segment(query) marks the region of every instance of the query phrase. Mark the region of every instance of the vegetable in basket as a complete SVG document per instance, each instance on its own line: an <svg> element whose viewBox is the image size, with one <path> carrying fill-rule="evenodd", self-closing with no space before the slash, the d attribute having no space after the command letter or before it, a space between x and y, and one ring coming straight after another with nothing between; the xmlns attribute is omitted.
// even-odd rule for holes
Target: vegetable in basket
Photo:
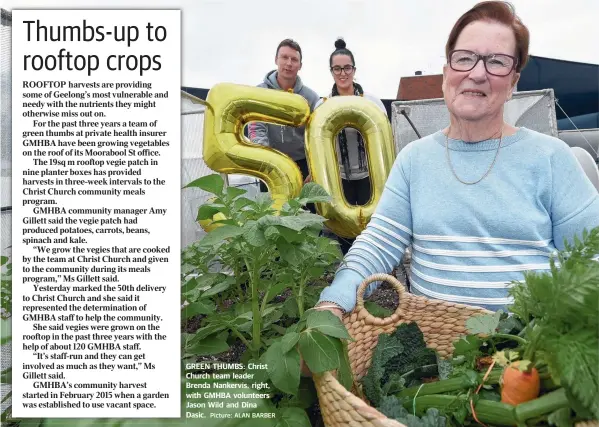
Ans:
<svg viewBox="0 0 599 427"><path fill-rule="evenodd" d="M547 273L526 273L524 282L514 284L510 291L514 298L512 317L500 312L472 317L465 324L471 334L454 342L454 353L446 360L434 356L434 352L425 348L424 337L415 323L401 325L390 335L380 335L368 373L362 380L363 393L376 408L389 417L399 420L408 426L459 425L478 422L494 425L547 425L570 426L579 421L599 419L599 263L592 259L599 253L599 227L589 232L584 232L581 240L577 239L550 261L551 271Z"/></svg>
<svg viewBox="0 0 599 427"><path fill-rule="evenodd" d="M540 391L540 379L539 374L536 368L530 366L530 363L520 363L519 360L508 366L504 369L501 381L501 402L516 405L538 398Z"/></svg>

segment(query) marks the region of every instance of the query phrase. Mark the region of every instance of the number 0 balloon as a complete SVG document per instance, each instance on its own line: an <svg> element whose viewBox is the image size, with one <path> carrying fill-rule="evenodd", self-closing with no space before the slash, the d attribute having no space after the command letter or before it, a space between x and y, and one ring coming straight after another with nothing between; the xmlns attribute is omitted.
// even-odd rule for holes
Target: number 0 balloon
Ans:
<svg viewBox="0 0 599 427"><path fill-rule="evenodd" d="M317 208L320 214L329 220L325 224L336 234L343 237L352 238L360 234L369 221L380 198L395 158L392 131L387 117L376 104L364 98L355 96L341 96L328 99L312 113L306 132L306 151L313 180L324 187L333 199L330 204L318 203ZM358 130L364 138L371 184L371 197L368 203L362 206L349 205L344 196L339 170L339 161L335 150L337 134L345 127L352 127Z"/></svg>

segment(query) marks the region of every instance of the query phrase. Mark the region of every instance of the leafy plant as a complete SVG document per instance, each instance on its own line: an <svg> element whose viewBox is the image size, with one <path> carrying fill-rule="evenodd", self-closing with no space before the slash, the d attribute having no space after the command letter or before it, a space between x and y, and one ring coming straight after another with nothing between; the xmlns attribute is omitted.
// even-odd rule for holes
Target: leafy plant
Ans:
<svg viewBox="0 0 599 427"><path fill-rule="evenodd" d="M515 300L511 310L527 325L522 335L529 342L524 348L523 358L538 363L546 363L553 378L557 379L567 392L572 404L585 409L599 420L599 379L596 374L599 364L599 335L596 328L599 323L599 263L592 259L599 254L599 227L589 232L583 231L582 240L575 236L573 245L565 241L565 250L557 254L557 259L550 259L551 272L542 274L533 272L525 273L525 284L517 284L509 291Z"/></svg>
<svg viewBox="0 0 599 427"><path fill-rule="evenodd" d="M343 323L329 311L307 310L298 323L289 329L285 335L274 342L261 357L261 361L267 365L270 379L277 388L292 395L297 395L300 381L300 352L311 372L315 374L338 370L338 379L348 390L352 383L352 376L346 349L342 340L352 340Z"/></svg>
<svg viewBox="0 0 599 427"><path fill-rule="evenodd" d="M420 377L437 375L437 357L434 350L427 348L422 333L415 322L401 325L391 334L379 334L377 345L374 350L370 367L367 373L362 379L363 390L366 396L374 406L379 406L385 396L399 392L412 380Z"/></svg>
<svg viewBox="0 0 599 427"><path fill-rule="evenodd" d="M371 366L363 384L366 395L382 412L411 426L422 426L427 412L434 408L439 410L449 424L463 425L473 421L498 425L544 425L573 426L577 421L599 419L599 390L596 369L599 364L599 263L594 259L599 252L599 227L578 237L552 260L550 273L526 273L524 282L514 284L510 291L514 298L511 317L501 312L472 317L465 322L469 333L455 341L453 354L446 361L438 357L435 366L438 378L416 378L409 386L404 363L394 367L391 360L400 361L401 355L415 361L419 346L410 336L398 338L393 335L382 335L375 349ZM421 361L417 370L425 370L429 367ZM399 392L390 393L394 386L400 388ZM439 419L432 419L433 426Z"/></svg>
<svg viewBox="0 0 599 427"><path fill-rule="evenodd" d="M392 315L393 314L393 310L388 309L380 305L373 301L364 301L364 306L368 312L372 315L376 317L383 318L385 318Z"/></svg>
<svg viewBox="0 0 599 427"><path fill-rule="evenodd" d="M220 175L210 175L191 182L185 188L194 187L211 193L213 197L198 209L198 219L209 232L200 240L183 251L181 284L184 320L200 314L201 326L194 334L183 334L183 359L190 359L226 351L236 340L244 344L246 351L241 357L241 363L266 363L268 371L247 369L255 381L268 382L267 390L277 406L279 426L310 424L304 409L313 404L316 394L308 392L300 375L300 352L313 372L337 370L339 378L346 384L351 384L351 374L344 340L350 338L343 324L332 314L305 309L316 304L323 276L333 269L342 256L336 241L320 236L325 219L303 209L307 203L326 202L331 199L323 188L313 183L306 184L297 198L290 200L276 212L273 208L273 201L267 194L259 194L254 201L246 198L244 190L225 186Z"/></svg>
<svg viewBox="0 0 599 427"><path fill-rule="evenodd" d="M331 199L321 187L313 182L305 185L297 199L289 200L278 213L274 211L272 198L262 193L254 200L243 197L245 190L231 187L225 188L221 176L214 174L197 179L186 186L200 188L214 195L213 199L199 208L197 220L209 220L220 213L226 218L214 222L220 225L186 250L184 257L184 295L189 304L191 313L206 314L204 325L195 336L187 339L186 353L191 354L215 334L227 330L246 345L253 359L258 359L264 349L283 333L285 329L274 325L284 314L302 316L309 293L308 284L319 278L338 261L341 255L337 243L319 235L325 218L302 210L307 203L325 202ZM288 289L292 295L284 305L274 302L274 298ZM225 299L236 299L234 307L224 308ZM206 299L215 300L218 310L214 311ZM214 265L220 266L220 271L214 271Z"/></svg>

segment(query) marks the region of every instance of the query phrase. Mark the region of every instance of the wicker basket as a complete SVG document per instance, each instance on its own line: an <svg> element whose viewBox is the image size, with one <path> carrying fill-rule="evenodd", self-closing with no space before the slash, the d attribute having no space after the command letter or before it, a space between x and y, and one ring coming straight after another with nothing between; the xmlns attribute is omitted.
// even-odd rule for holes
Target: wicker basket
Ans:
<svg viewBox="0 0 599 427"><path fill-rule="evenodd" d="M379 333L391 333L402 323L416 322L422 331L428 347L435 349L442 356L447 356L453 353L453 342L468 333L464 322L473 315L490 313L484 309L465 305L430 299L408 293L403 286L395 277L385 274L378 274L368 277L359 287L357 293L357 301L355 309L344 317L343 321L350 334L356 340L348 344L348 351L351 367L355 380L359 380L366 374L371 362L372 353L377 343ZM313 376L325 425L331 427L354 426L406 427L402 424L390 419L344 388L336 379L332 371ZM372 316L364 307L363 295L368 284L375 281L385 281L393 285L399 296L399 305L392 315L383 319ZM594 422L585 425L599 427L598 423Z"/></svg>

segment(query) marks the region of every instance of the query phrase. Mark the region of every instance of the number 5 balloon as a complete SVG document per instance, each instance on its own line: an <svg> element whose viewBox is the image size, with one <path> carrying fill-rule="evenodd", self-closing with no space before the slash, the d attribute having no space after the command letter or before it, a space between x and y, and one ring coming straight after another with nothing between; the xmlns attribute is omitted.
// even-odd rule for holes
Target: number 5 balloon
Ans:
<svg viewBox="0 0 599 427"><path fill-rule="evenodd" d="M205 113L203 149L204 162L213 170L229 174L243 174L257 177L265 182L273 197L275 209L280 209L286 201L299 195L303 183L300 170L290 157L274 149L251 143L243 134L244 125L252 121L259 121L297 127L304 125L309 117L310 109L306 100L300 95L269 89L223 83L215 86L210 90L206 101L209 105Z"/></svg>

